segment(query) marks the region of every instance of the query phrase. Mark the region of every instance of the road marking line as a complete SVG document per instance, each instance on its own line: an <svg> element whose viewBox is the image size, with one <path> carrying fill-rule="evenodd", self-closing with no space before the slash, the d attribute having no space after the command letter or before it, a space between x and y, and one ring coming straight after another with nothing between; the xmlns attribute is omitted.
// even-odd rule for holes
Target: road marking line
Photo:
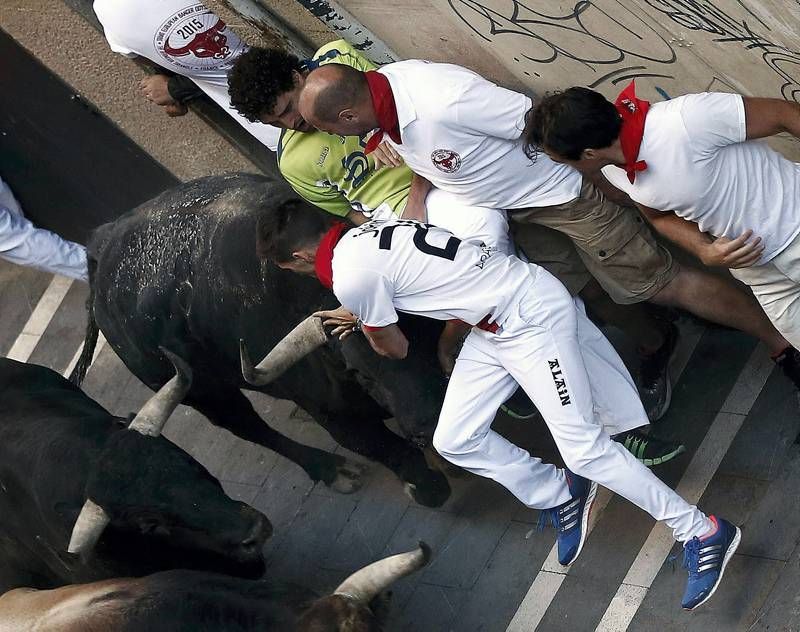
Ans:
<svg viewBox="0 0 800 632"><path fill-rule="evenodd" d="M571 567L565 568L558 563L556 543L554 544L514 616L508 626L506 632L529 632L537 627L542 620ZM704 328L692 329L688 331L681 331L681 337L671 365L670 372L673 383L677 383L694 351L704 331ZM600 487L592 511L592 519L589 525L587 538L598 521L603 511L613 496L612 492Z"/></svg>
<svg viewBox="0 0 800 632"><path fill-rule="evenodd" d="M23 362L27 362L35 349L46 329L73 283L72 279L58 275L54 275L50 283L41 297L22 330L6 356L11 359Z"/></svg>
<svg viewBox="0 0 800 632"><path fill-rule="evenodd" d="M676 488L676 492L693 505L698 502L714 475L775 366L764 346L760 344L752 354ZM597 627L595 632L625 632L646 597L648 591L675 543L669 529L662 523L657 523L634 561Z"/></svg>

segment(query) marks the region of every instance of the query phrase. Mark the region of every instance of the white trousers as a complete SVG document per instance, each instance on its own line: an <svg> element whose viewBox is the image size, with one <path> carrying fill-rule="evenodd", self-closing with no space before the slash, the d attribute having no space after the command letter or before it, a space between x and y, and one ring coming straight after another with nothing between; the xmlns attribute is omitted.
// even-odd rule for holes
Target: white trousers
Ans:
<svg viewBox="0 0 800 632"><path fill-rule="evenodd" d="M786 248L766 264L762 265L730 270L733 276L750 286L756 298L775 327L795 348L800 349L800 236L798 234Z"/></svg>
<svg viewBox="0 0 800 632"><path fill-rule="evenodd" d="M432 443L445 459L474 473L490 478L505 486L527 506L540 509L556 507L571 498L563 471L529 454L490 429L497 408L520 384L543 416L567 467L578 475L599 483L651 514L656 519L665 521L680 542L706 534L713 527L707 517L657 478L609 435L646 425L648 421L632 379L614 348L585 315L580 301L574 301L560 282L544 269L531 264L532 283L519 300L517 312L506 319L495 334L473 328L465 342L453 371Z"/></svg>
<svg viewBox="0 0 800 632"><path fill-rule="evenodd" d="M35 227L24 215L10 188L0 178L0 257L13 263L32 267L88 282L87 260L85 248L79 244L65 240L53 232Z"/></svg>
<svg viewBox="0 0 800 632"><path fill-rule="evenodd" d="M514 254L513 246L509 233L509 227L505 211L501 210L469 205L450 193L433 187L426 198L427 223L446 229L462 240L481 241L489 247L495 247L500 252L507 254Z"/></svg>

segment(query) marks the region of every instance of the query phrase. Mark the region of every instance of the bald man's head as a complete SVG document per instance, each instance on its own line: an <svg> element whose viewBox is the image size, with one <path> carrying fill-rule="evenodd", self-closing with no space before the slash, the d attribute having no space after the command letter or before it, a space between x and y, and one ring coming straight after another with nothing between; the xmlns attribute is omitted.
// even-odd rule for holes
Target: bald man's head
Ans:
<svg viewBox="0 0 800 632"><path fill-rule="evenodd" d="M305 120L318 129L344 136L363 135L378 126L367 82L364 73L352 67L341 64L332 63L317 68L308 74L298 102L299 111Z"/></svg>

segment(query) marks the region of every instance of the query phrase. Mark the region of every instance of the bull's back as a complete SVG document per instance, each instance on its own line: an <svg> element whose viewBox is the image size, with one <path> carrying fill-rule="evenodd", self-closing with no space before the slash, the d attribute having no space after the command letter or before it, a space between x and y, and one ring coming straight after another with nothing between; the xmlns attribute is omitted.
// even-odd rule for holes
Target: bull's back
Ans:
<svg viewBox="0 0 800 632"><path fill-rule="evenodd" d="M305 279L259 261L254 251L258 213L267 212L292 193L284 186L260 176L240 175L205 178L181 185L148 202L117 221L100 228L89 249L97 264L93 284L95 318L106 339L132 372L154 389L171 376L171 367L158 348L166 347L190 362L202 387L204 375L237 388L245 385L239 373L238 340L243 337L254 356L266 351L312 310L333 304L333 298L312 279Z"/></svg>

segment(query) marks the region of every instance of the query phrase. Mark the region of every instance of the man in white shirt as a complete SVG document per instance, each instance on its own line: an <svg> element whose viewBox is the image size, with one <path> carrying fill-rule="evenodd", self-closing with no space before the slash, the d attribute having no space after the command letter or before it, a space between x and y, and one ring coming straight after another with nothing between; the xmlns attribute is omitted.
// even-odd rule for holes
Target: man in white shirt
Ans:
<svg viewBox="0 0 800 632"><path fill-rule="evenodd" d="M4 181L0 178L0 258L19 265L29 266L48 272L87 282L88 276L86 251L82 245L64 239L50 231L36 227L25 217L19 204L11 190Z"/></svg>
<svg viewBox="0 0 800 632"><path fill-rule="evenodd" d="M256 243L259 255L285 269L316 277L338 297L343 308L319 314L341 334L352 330L358 316L362 330L376 352L391 358L405 358L409 343L398 326L398 311L447 321L440 342L441 357L448 358L462 335L469 331L454 366L432 444L443 457L471 472L497 480L527 506L545 510L557 528L559 561L566 566L574 562L585 543L589 515L598 483L621 495L671 527L677 540L686 543L688 557L693 558L683 606L692 610L712 595L740 539L739 529L724 520L707 516L683 500L608 435L648 423L630 375L611 345L586 316L578 299L573 299L563 286L543 268L470 241L461 241L446 230L409 219L373 220L349 230L345 223L331 224L304 202L291 199L259 218ZM568 469L549 466L490 429L497 408L519 383L543 415ZM712 550L715 563L708 567Z"/></svg>
<svg viewBox="0 0 800 632"><path fill-rule="evenodd" d="M610 201L593 182L568 165L556 163L543 153L529 158L523 150L522 132L532 103L526 96L494 85L473 72L455 65L410 60L387 65L372 73L359 73L351 69L326 66L308 74L298 106L303 117L319 129L344 135L359 134L378 128L413 170L438 187L473 204L505 209L516 226L516 241L526 250L525 223L537 223L564 233L573 241L585 265L616 303L628 305L650 300L663 305L680 307L706 319L742 330L763 340L775 353L787 345L753 298L733 284L701 270L678 265L664 247L657 243L637 210ZM659 358L662 375L675 341L660 336L658 352L650 345L648 359ZM405 217L424 218L424 209L407 209ZM411 187L424 186L424 180L414 181ZM534 261L536 252L525 252Z"/></svg>
<svg viewBox="0 0 800 632"><path fill-rule="evenodd" d="M712 93L691 94L654 104L638 99L632 82L613 104L594 91L577 87L544 99L533 111L526 139L531 148L540 147L554 159L584 170L601 170L611 183L628 194L659 232L696 255L704 264L728 267L733 275L748 284L779 332L785 337L783 346L773 347L773 357L797 386L800 380L800 229L800 167L758 140L784 131L800 138L800 105L779 99L744 97L738 94Z"/></svg>
<svg viewBox="0 0 800 632"><path fill-rule="evenodd" d="M273 126L247 120L231 107L228 93L227 74L236 59L247 47L224 22L201 3L191 0L94 0L93 8L104 29L105 36L112 50L129 57L140 56L176 75L189 78L207 95L225 110L242 126L272 151L276 150L280 131ZM170 90L170 76L161 74L148 77L140 84L146 98L167 108L167 113L173 116L185 113L186 109L176 89Z"/></svg>

